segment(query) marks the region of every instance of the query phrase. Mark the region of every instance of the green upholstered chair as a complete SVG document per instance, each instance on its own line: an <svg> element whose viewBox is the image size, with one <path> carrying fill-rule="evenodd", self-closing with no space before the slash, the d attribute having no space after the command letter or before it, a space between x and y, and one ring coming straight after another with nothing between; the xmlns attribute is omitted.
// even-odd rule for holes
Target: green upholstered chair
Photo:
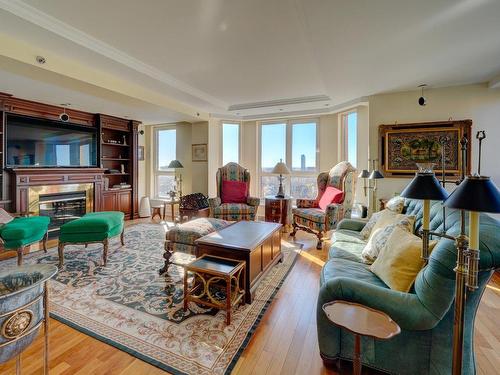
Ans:
<svg viewBox="0 0 500 375"><path fill-rule="evenodd" d="M43 248L46 253L47 249L46 245L48 234L48 227L50 222L50 218L45 216L34 216L32 217L19 217L0 227L0 239L3 243L4 250L17 250L17 264L22 266L23 256L23 250L28 246L43 240Z"/></svg>
<svg viewBox="0 0 500 375"><path fill-rule="evenodd" d="M106 266L107 262L107 256L109 244L109 239L120 235L121 245L124 245L124 216L123 212L107 211L104 212L98 212L88 213L80 218L67 223L61 226L60 230L58 250L59 258L59 267L63 267L63 253L65 245L70 244L81 244L86 246L92 243L103 243L103 265Z"/></svg>
<svg viewBox="0 0 500 375"><path fill-rule="evenodd" d="M402 330L400 335L384 342L368 338L362 338L362 360L364 365L396 374L450 374L452 363L452 338L453 334L456 249L453 240L441 239L432 251L428 265L421 269L409 294L389 289L361 260L361 252L365 244L359 233L365 223L353 220L342 220L333 236L328 260L322 270L320 280L321 285L317 305L317 325L320 353L325 362L353 358L354 339L352 334L332 324L324 314L322 304L336 300L345 300L359 303L385 312L397 322ZM500 221L481 213L480 224L480 260L478 281L479 289L468 293L465 310L463 374L476 374L473 343L474 319L484 290L495 269L500 268ZM460 232L460 213L455 210L447 210L446 223L446 233L455 236ZM442 204L435 202L431 208L430 230L440 232L443 228ZM407 214L416 216L416 231L420 230L422 223L422 202L408 199L405 204Z"/></svg>

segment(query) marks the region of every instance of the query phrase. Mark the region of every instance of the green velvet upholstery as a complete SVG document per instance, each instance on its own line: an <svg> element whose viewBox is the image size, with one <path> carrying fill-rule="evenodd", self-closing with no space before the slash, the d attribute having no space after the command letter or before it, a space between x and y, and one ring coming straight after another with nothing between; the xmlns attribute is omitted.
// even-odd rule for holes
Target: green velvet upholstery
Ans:
<svg viewBox="0 0 500 375"><path fill-rule="evenodd" d="M108 241L110 238L121 235L121 244L124 245L123 233L124 229L124 213L115 211L99 212L87 213L82 217L62 225L60 229L58 250L59 256L59 267L63 266L63 252L65 244L86 244L98 242L103 242L103 263L105 267L107 262Z"/></svg>
<svg viewBox="0 0 500 375"><path fill-rule="evenodd" d="M400 335L386 342L362 337L362 361L364 365L395 374L451 374L452 340L454 309L454 293L456 250L453 241L441 238L432 253L428 265L421 270L410 292L406 293L391 290L360 261L360 250L363 246L358 235L364 223L347 219L340 222L333 237L328 261L323 268L320 281L321 286L317 306L317 323L319 346L322 357L326 360L353 359L354 338L352 334L332 324L326 317L322 309L322 304L336 300L345 300L360 303L385 312L399 324L402 330ZM482 213L480 224L480 260L479 289L474 292L469 292L466 303L463 364L464 374L476 374L473 346L473 332L474 320L481 296L494 270L500 268L500 221ZM422 202L408 200L405 204L405 212L417 218L415 231L420 230L422 223ZM458 211L447 210L446 220L447 234L458 235L460 228L460 215ZM441 203L434 203L431 208L431 231L442 231L443 223Z"/></svg>
<svg viewBox="0 0 500 375"><path fill-rule="evenodd" d="M50 218L45 216L35 216L31 217L23 217L17 218L6 224L0 228L0 236L4 242L4 249L14 249L28 245L42 240L46 233L50 222Z"/></svg>

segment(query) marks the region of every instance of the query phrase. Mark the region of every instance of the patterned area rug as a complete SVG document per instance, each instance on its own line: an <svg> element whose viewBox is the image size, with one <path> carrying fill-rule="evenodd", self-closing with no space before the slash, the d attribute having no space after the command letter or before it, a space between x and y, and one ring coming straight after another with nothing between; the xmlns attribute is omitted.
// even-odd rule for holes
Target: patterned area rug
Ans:
<svg viewBox="0 0 500 375"><path fill-rule="evenodd" d="M86 251L82 246L66 246L65 251L65 266L51 283L51 316L79 330L114 346L158 367L175 374L229 374L246 345L265 311L293 265L300 249L298 245L282 241L284 260L273 268L259 286L253 304L241 306L233 313L231 326L225 325L225 312L201 307L192 303L187 311L183 312L183 267L171 265L167 276L158 276L158 270L163 264L163 243L165 236L165 227L158 224L138 224L127 228L125 234L125 246L120 248L118 240L113 240L110 245L107 267L102 267L102 245L89 245ZM57 264L57 251L54 247L46 254L40 251L25 257L25 264L46 263ZM192 257L185 254L175 254L177 263L188 262ZM10 259L0 264L0 268L15 266L15 259Z"/></svg>

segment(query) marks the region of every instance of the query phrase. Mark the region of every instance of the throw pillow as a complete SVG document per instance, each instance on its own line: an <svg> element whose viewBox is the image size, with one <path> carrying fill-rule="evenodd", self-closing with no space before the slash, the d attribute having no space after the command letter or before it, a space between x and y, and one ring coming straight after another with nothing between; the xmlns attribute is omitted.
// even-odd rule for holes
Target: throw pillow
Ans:
<svg viewBox="0 0 500 375"><path fill-rule="evenodd" d="M326 210L326 208L329 204L334 203L342 203L344 195L343 191L331 186L328 186L322 196L319 202L319 206L322 210Z"/></svg>
<svg viewBox="0 0 500 375"><path fill-rule="evenodd" d="M388 201L385 206L387 209L397 213L402 213L404 206L405 198L400 196L395 196Z"/></svg>
<svg viewBox="0 0 500 375"><path fill-rule="evenodd" d="M365 263L370 264L374 262L379 255L380 251L386 244L387 240L392 233L395 228L398 227L402 228L408 232L412 232L414 227L415 221L415 217L413 216L397 215L400 216L405 216L400 218L394 223L382 228L379 228L373 231L373 234L364 248L361 254L362 258Z"/></svg>
<svg viewBox="0 0 500 375"><path fill-rule="evenodd" d="M247 197L247 183L240 181L236 181L222 180L222 186L221 199L222 203L246 203Z"/></svg>
<svg viewBox="0 0 500 375"><path fill-rule="evenodd" d="M380 215L378 219L373 227L368 240L372 237L374 233L377 229L384 228L390 225L397 224L400 222L404 221L404 220L409 217L407 215L399 214L389 210L383 210ZM411 228L412 232L413 228Z"/></svg>
<svg viewBox="0 0 500 375"><path fill-rule="evenodd" d="M14 218L6 211L2 208L0 208L0 224L6 224L13 220Z"/></svg>
<svg viewBox="0 0 500 375"><path fill-rule="evenodd" d="M383 247L378 257L369 269L376 275L388 286L394 290L407 293L413 284L424 263L421 257L422 239L400 227L396 226L387 240L385 247ZM432 250L438 241L431 241L429 245Z"/></svg>
<svg viewBox="0 0 500 375"><path fill-rule="evenodd" d="M377 212L372 214L372 215L360 232L361 237L365 240L369 238L373 228L384 210Z"/></svg>

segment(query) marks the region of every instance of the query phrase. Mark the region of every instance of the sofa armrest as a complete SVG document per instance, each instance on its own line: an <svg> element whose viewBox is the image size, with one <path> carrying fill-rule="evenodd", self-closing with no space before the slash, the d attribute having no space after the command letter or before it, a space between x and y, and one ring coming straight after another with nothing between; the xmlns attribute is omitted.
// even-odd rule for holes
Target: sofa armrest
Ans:
<svg viewBox="0 0 500 375"><path fill-rule="evenodd" d="M358 232L362 230L366 224L366 221L359 219L343 219L338 223L337 228L338 229L343 229L347 230L358 231Z"/></svg>
<svg viewBox="0 0 500 375"><path fill-rule="evenodd" d="M297 208L316 208L318 207L317 202L315 199L297 199L296 202Z"/></svg>
<svg viewBox="0 0 500 375"><path fill-rule="evenodd" d="M336 277L325 282L321 287L318 299L318 319L320 317L323 304L337 300L343 300L357 303L385 312L405 330L428 330L434 328L442 318L435 315L424 306L419 299L416 294L406 293L396 291L367 283L356 279L344 277Z"/></svg>
<svg viewBox="0 0 500 375"><path fill-rule="evenodd" d="M256 197L247 197L247 204L251 206L259 206L260 204L260 198Z"/></svg>
<svg viewBox="0 0 500 375"><path fill-rule="evenodd" d="M209 207L210 208L212 209L217 207L221 205L222 204L221 199L220 197L216 197L214 198L210 198L208 199Z"/></svg>

